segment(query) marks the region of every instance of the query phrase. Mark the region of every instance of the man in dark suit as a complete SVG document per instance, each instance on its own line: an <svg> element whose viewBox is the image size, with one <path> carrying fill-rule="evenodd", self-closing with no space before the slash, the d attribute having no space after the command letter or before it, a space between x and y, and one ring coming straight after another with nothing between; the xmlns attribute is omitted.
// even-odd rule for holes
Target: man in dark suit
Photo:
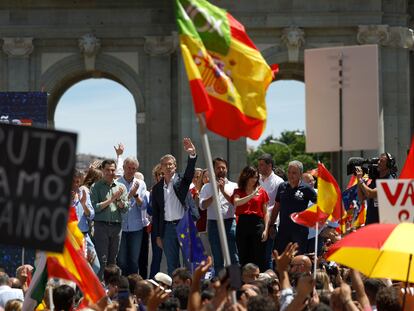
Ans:
<svg viewBox="0 0 414 311"><path fill-rule="evenodd" d="M174 270L179 267L179 244L176 231L176 226L184 215L186 208L191 208L192 211L196 209L189 193L189 189L194 173L197 155L196 150L190 138L184 138L183 144L185 152L189 155L187 166L184 175L176 174L176 161L175 157L169 154L163 156L160 160L161 167L165 177L153 187L152 196L153 220L153 234L155 234L157 245L164 250L167 259L168 273L171 275Z"/></svg>

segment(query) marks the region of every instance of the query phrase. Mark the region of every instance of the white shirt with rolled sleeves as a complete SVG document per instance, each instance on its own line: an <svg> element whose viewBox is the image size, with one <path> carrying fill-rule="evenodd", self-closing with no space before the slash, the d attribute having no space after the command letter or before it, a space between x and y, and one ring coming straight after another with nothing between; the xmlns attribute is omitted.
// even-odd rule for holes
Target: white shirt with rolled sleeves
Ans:
<svg viewBox="0 0 414 311"><path fill-rule="evenodd" d="M165 205L164 212L165 212L164 216L164 220L167 221L174 221L182 219L184 215L185 211L184 207L183 206L179 200L174 190L173 185L173 181L175 177L175 173L171 179L169 183L167 185L164 180L164 197Z"/></svg>
<svg viewBox="0 0 414 311"><path fill-rule="evenodd" d="M270 216L275 203L275 199L279 185L285 181L282 178L278 176L272 171L272 173L267 177L263 179L260 176L259 182L261 186L265 189L269 197L268 210ZM278 224L279 220L279 216L278 216L275 223Z"/></svg>
<svg viewBox="0 0 414 311"><path fill-rule="evenodd" d="M233 205L229 202L227 200L221 192L222 191L218 190L219 194L219 200L221 204L220 209L223 219L228 219L235 218L235 209ZM213 191L211 183L206 183L202 188L199 195L200 201L200 207L201 209L203 201L207 200L213 196ZM228 179L225 179L224 189L227 194L231 196L236 188L238 188L237 183L229 181ZM217 220L216 209L210 205L207 209L207 220Z"/></svg>

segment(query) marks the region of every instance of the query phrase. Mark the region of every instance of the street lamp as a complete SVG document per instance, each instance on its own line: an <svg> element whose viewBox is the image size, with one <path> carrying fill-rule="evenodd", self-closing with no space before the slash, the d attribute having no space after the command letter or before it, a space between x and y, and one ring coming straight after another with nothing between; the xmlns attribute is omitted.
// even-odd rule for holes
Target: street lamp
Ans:
<svg viewBox="0 0 414 311"><path fill-rule="evenodd" d="M287 144L283 142L278 140L273 139L269 141L270 143L274 144L278 144L283 146L287 148L289 152L289 162L292 158L291 149Z"/></svg>

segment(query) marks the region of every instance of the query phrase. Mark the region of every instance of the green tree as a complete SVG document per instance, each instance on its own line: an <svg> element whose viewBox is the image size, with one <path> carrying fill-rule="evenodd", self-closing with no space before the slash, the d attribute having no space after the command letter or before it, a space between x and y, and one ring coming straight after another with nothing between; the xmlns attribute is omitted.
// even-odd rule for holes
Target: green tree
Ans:
<svg viewBox="0 0 414 311"><path fill-rule="evenodd" d="M256 150L248 150L247 160L249 165L257 166L258 159L262 154L267 153L271 154L275 163L275 166L279 166L286 171L289 162L293 160L298 160L302 162L304 166L304 171L310 170L317 167L318 160L325 164L328 169L330 168L330 153L321 153L317 154L313 153L306 153L306 138L302 131L283 131L279 137L274 137L271 135L265 138Z"/></svg>

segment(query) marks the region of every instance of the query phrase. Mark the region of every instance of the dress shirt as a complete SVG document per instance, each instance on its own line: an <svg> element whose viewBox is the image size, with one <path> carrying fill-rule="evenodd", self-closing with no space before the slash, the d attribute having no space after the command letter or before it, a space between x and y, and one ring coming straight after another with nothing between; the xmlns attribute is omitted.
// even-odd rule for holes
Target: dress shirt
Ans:
<svg viewBox="0 0 414 311"><path fill-rule="evenodd" d="M18 299L22 301L24 300L24 298L23 291L20 289L11 288L10 286L5 285L1 286L0 287L0 305L3 309L9 300Z"/></svg>
<svg viewBox="0 0 414 311"><path fill-rule="evenodd" d="M142 207L141 212L143 227L147 227L150 223L150 217L147 211L149 206L150 206L150 193L147 189L147 192L146 190L143 199L142 197L143 203L143 209Z"/></svg>
<svg viewBox="0 0 414 311"><path fill-rule="evenodd" d="M165 211L164 220L167 221L173 221L181 219L184 215L185 211L183 206L176 195L176 194L173 187L173 181L176 175L175 173L168 184L166 184L164 179L164 199L165 205L164 209Z"/></svg>
<svg viewBox="0 0 414 311"><path fill-rule="evenodd" d="M81 232L86 233L89 231L88 219L90 221L94 219L95 212L92 206L89 193L89 190L84 188L85 187L80 187L77 192L78 196L77 200L73 202L73 206L75 207L76 213L78 220L78 226ZM87 197L86 200L86 205L91 215L87 216L84 213L83 205L82 207L81 200L83 195L83 191L84 189Z"/></svg>
<svg viewBox="0 0 414 311"><path fill-rule="evenodd" d="M235 218L235 210L234 205L227 201L227 200L224 196L220 190L218 190L219 195L220 207L220 211L224 219ZM211 183L206 183L202 188L200 192L200 207L201 209L203 201L207 200L213 196L213 189ZM229 196L232 196L234 189L238 187L237 183L229 181L226 177L225 182L224 189ZM214 199L211 205L207 209L207 220L217 220L216 210L212 204L214 204Z"/></svg>
<svg viewBox="0 0 414 311"><path fill-rule="evenodd" d="M278 189L279 185L285 181L282 178L278 176L272 171L272 173L267 177L263 179L260 176L259 181L260 185L265 189L269 197L268 210L270 216L274 207L276 194ZM279 214L275 220L275 224L278 225L279 223Z"/></svg>
<svg viewBox="0 0 414 311"><path fill-rule="evenodd" d="M272 171L272 172L268 177L264 178L261 177L259 180L260 185L265 189L269 197L269 202L268 211L271 212L274 206L276 194L278 189L279 185L285 181L282 178L278 176Z"/></svg>
<svg viewBox="0 0 414 311"><path fill-rule="evenodd" d="M142 220L142 211L147 207L143 202L139 207L135 198L131 195L129 202L130 207L128 211L122 215L122 232L130 232L142 230L144 226ZM125 185L128 195L134 184L139 184L136 194L138 194L138 197L143 201L145 196L146 190L147 190L145 182L134 177L129 183L124 177L121 177L117 180L124 185Z"/></svg>

